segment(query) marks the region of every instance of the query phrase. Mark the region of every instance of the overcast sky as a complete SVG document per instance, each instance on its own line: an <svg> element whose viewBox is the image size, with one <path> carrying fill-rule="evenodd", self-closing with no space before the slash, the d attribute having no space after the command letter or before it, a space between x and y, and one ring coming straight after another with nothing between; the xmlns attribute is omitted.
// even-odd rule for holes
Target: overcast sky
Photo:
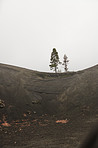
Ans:
<svg viewBox="0 0 98 148"><path fill-rule="evenodd" d="M75 71L84 69L98 64L98 0L0 0L0 63L2 63L24 67L30 69L41 71L46 71L46 72L50 71L49 65L50 63L50 56L53 48L56 48L58 52L61 61L63 60L63 56L65 53L70 61L68 67L70 71Z"/></svg>

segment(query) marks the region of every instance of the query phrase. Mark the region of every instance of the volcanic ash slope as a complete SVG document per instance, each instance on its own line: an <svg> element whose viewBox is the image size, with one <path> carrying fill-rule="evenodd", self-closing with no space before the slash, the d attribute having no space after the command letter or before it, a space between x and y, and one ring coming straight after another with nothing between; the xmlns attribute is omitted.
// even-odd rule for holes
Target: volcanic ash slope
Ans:
<svg viewBox="0 0 98 148"><path fill-rule="evenodd" d="M25 118L25 117L29 118L33 118L36 116L38 116L46 114L58 116L72 117L81 116L81 114L85 114L90 115L97 114L98 96L98 65L95 66L85 70L77 72L59 73L49 73L39 72L35 71L8 65L2 64L0 64L0 119L1 121L5 115L6 119L10 121Z"/></svg>

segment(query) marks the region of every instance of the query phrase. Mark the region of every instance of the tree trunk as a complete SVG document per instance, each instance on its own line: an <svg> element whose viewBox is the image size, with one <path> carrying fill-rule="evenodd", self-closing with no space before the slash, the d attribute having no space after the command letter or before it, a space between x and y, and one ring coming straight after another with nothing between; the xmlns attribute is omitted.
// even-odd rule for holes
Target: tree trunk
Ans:
<svg viewBox="0 0 98 148"><path fill-rule="evenodd" d="M55 67L55 73L57 73L57 67Z"/></svg>

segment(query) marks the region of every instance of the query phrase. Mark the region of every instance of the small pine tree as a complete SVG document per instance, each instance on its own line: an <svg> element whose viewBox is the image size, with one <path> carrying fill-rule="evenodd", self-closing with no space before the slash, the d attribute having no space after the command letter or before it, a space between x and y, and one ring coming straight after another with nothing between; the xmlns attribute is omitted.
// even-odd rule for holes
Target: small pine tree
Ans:
<svg viewBox="0 0 98 148"><path fill-rule="evenodd" d="M54 47L53 50L51 54L50 64L51 63L49 66L50 66L50 70L54 70L56 74L57 72L59 62L59 58L58 53Z"/></svg>
<svg viewBox="0 0 98 148"><path fill-rule="evenodd" d="M67 56L66 55L65 53L63 59L63 64L61 64L65 66L64 67L65 72L69 71L68 70L68 67L67 66L69 61Z"/></svg>

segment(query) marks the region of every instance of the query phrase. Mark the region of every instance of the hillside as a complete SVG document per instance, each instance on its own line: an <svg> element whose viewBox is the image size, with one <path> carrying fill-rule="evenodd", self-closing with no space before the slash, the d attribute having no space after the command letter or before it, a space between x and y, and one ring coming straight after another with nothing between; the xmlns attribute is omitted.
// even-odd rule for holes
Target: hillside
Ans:
<svg viewBox="0 0 98 148"><path fill-rule="evenodd" d="M75 124L73 120L75 119L79 120L81 119L84 121L88 121L92 124L91 120L96 121L98 117L98 65L81 71L76 72L60 73L47 73L30 70L13 66L2 64L0 64L0 119L1 123L4 122L4 117L9 124L13 121L24 119L28 119L30 120L38 118L42 116L48 115L50 118L61 119L65 119L63 118L69 119ZM88 130L91 124L87 126ZM80 121L79 124L81 124Z"/></svg>

